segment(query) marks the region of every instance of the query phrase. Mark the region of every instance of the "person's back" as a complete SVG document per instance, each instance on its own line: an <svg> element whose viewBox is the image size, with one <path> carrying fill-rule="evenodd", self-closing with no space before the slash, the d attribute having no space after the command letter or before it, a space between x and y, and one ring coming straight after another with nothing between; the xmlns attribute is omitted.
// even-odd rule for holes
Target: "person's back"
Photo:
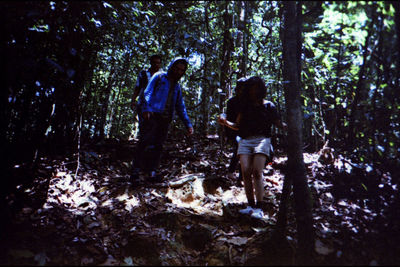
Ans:
<svg viewBox="0 0 400 267"><path fill-rule="evenodd" d="M274 122L279 119L276 107L272 102L265 100L264 101L263 105L255 106L249 105L246 109L242 110L242 120L239 129L238 135L242 138L246 138L252 136L264 136L270 138L271 136L271 127Z"/></svg>
<svg viewBox="0 0 400 267"><path fill-rule="evenodd" d="M144 91L150 80L152 75L151 74L149 70L143 69L139 74L138 76L137 89L139 93L138 94L138 103L140 103L144 96Z"/></svg>

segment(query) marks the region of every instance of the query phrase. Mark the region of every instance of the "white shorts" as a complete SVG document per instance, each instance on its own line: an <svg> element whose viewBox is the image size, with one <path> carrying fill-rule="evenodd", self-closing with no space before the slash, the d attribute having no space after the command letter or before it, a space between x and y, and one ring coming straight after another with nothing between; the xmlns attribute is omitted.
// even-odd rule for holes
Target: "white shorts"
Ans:
<svg viewBox="0 0 400 267"><path fill-rule="evenodd" d="M239 140L238 149L237 155L245 154L254 154L259 153L264 154L268 156L270 156L271 146L271 138L269 138L261 136L257 136L255 137L251 137L244 139Z"/></svg>

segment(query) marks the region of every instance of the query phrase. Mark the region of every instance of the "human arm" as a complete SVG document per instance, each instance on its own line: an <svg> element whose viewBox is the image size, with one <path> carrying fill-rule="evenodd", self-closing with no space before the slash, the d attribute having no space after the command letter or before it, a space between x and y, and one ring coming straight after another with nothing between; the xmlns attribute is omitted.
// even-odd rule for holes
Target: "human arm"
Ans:
<svg viewBox="0 0 400 267"><path fill-rule="evenodd" d="M279 119L277 119L274 121L274 125L282 130L287 131L287 124L283 122Z"/></svg>
<svg viewBox="0 0 400 267"><path fill-rule="evenodd" d="M177 114L181 120L184 124L188 131L189 135L193 133L193 126L190 121L184 102L182 95L181 89L179 88L178 87L177 97L175 105L175 107Z"/></svg>
<svg viewBox="0 0 400 267"><path fill-rule="evenodd" d="M264 105L265 104L270 115L272 119L272 124L276 126L278 128L282 130L287 131L287 124L282 121L278 113L278 111L276 107L273 103L269 101L265 101Z"/></svg>
<svg viewBox="0 0 400 267"><path fill-rule="evenodd" d="M134 93L133 93L130 106L133 111L135 110L137 105L137 101L136 100L139 94L140 90L140 89L137 85L134 90Z"/></svg>
<svg viewBox="0 0 400 267"><path fill-rule="evenodd" d="M148 120L155 110L155 106L159 105L160 101L163 96L160 92L159 88L155 87L159 87L161 76L154 74L147 85L143 90L143 96L140 101L141 101L141 109L143 114L143 118Z"/></svg>
<svg viewBox="0 0 400 267"><path fill-rule="evenodd" d="M141 71L138 76L135 86L134 91L132 95L131 102L130 106L133 111L136 109L137 103L137 98L140 93L141 89L145 86L147 85L143 84L145 79L144 75L146 75L147 74L143 71Z"/></svg>
<svg viewBox="0 0 400 267"><path fill-rule="evenodd" d="M217 122L221 125L229 127L231 129L236 131L239 130L239 124L241 117L241 113L239 113L237 117L236 122L228 121L226 118L219 116Z"/></svg>

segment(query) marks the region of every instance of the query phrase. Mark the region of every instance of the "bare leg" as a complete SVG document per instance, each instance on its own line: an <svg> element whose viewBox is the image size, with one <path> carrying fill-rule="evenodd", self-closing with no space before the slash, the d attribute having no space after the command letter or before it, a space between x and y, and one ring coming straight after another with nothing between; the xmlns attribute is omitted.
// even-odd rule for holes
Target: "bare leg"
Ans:
<svg viewBox="0 0 400 267"><path fill-rule="evenodd" d="M264 193L263 172L264 167L266 162L267 156L263 154L256 154L253 156L252 165L252 174L255 192L257 203L258 205L263 199Z"/></svg>
<svg viewBox="0 0 400 267"><path fill-rule="evenodd" d="M253 156L251 155L241 154L240 157L240 163L242 171L243 178L245 191L249 206L250 206L254 207L255 205L254 195L253 191L252 172L252 161Z"/></svg>

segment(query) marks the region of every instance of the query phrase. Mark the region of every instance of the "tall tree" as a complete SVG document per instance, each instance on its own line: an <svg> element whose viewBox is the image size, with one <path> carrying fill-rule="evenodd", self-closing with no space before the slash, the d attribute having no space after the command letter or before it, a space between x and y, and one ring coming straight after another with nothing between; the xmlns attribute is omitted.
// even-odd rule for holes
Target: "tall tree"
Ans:
<svg viewBox="0 0 400 267"><path fill-rule="evenodd" d="M230 95L230 93L227 86L230 75L231 69L230 67L231 55L234 46L231 34L230 32L232 27L232 15L229 11L229 2L225 2L223 15L224 27L222 53L222 57L221 59L222 63L220 79L220 85L225 95ZM225 99L221 100L224 104Z"/></svg>
<svg viewBox="0 0 400 267"><path fill-rule="evenodd" d="M201 100L201 105L200 109L201 111L200 130L201 134L205 135L208 133L210 116L210 100L209 100L211 93L210 83L209 78L210 73L209 68L210 57L206 39L209 32L209 7L210 3L208 1L204 8L204 23L205 29L203 33L204 35L204 41L202 42L203 46L202 47L203 51L202 52L204 56L203 75L201 85L202 83Z"/></svg>
<svg viewBox="0 0 400 267"><path fill-rule="evenodd" d="M236 46L242 49L238 50L240 51L240 61L239 66L240 70L240 77L243 77L247 75L247 57L248 53L247 48L248 50L247 43L247 36L246 38L247 30L247 10L248 4L247 6L247 1L238 1L237 4L237 9L238 13L237 17L238 29L238 35L236 43L237 43Z"/></svg>
<svg viewBox="0 0 400 267"><path fill-rule="evenodd" d="M396 26L397 40L397 57L398 63L397 61L398 66L397 70L398 70L398 78L400 75L400 2L398 1L392 1L395 9L395 15L394 17ZM398 83L397 85L399 85Z"/></svg>
<svg viewBox="0 0 400 267"><path fill-rule="evenodd" d="M299 43L301 39L301 5L296 6L296 2L288 1L283 1L283 8L284 23L283 34L283 72L285 96L287 111L288 133L288 144L287 148L288 160L287 171L284 178L292 181L294 194L298 241L297 260L299 264L309 264L312 259L314 244L314 234L311 208L312 206L311 197L307 182L303 157L302 122L302 113L300 99L300 76L299 78L300 62Z"/></svg>
<svg viewBox="0 0 400 267"><path fill-rule="evenodd" d="M112 60L110 64L111 69L108 78L107 82L103 89L103 93L102 93L104 97L101 103L101 116L98 124L98 128L97 130L100 140L103 140L105 136L105 127L107 122L107 118L108 108L109 110L110 97L116 78L115 79L116 74L115 74L117 66L115 64L115 60Z"/></svg>
<svg viewBox="0 0 400 267"><path fill-rule="evenodd" d="M349 126L348 130L349 132L347 140L347 147L353 148L355 136L357 131L358 127L355 127L356 123L356 117L360 112L359 103L365 99L367 94L365 86L365 82L368 52L369 53L370 40L373 33L373 25L375 25L375 16L373 16L368 26L368 32L366 37L365 42L362 48L363 52L363 61L358 73L358 79L354 93L354 98L351 107L349 121ZM368 5L366 8L367 14L371 14L373 8Z"/></svg>
<svg viewBox="0 0 400 267"><path fill-rule="evenodd" d="M230 32L232 27L232 21L233 19L231 14L229 11L229 3L230 2L226 1L223 7L224 8L223 19L223 43L221 57L222 65L220 75L220 88L223 90L220 92L219 107L220 112L222 112L224 108L227 97L229 97L230 93L230 86L229 79L231 71L230 65L231 61L231 54L234 48L232 37ZM224 147L224 128L220 126L220 130L219 134L220 138L220 143L221 147Z"/></svg>

